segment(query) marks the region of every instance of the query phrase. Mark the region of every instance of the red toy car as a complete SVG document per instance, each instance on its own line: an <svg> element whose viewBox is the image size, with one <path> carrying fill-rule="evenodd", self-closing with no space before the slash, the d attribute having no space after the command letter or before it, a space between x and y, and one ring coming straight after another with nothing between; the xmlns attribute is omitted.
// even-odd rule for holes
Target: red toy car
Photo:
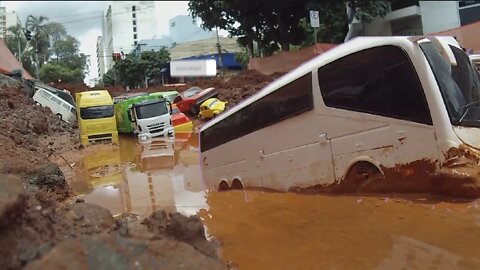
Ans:
<svg viewBox="0 0 480 270"><path fill-rule="evenodd" d="M174 100L174 104L176 104L179 110L184 113L189 113L195 116L198 115L199 111L200 104L209 98L218 97L218 92L213 88L202 89L198 87L193 87L179 94Z"/></svg>

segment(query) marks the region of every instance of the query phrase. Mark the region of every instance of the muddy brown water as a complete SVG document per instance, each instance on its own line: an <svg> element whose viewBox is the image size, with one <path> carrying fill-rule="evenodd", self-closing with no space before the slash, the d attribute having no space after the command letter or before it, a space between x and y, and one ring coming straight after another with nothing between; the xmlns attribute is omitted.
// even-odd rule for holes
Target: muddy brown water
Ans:
<svg viewBox="0 0 480 270"><path fill-rule="evenodd" d="M222 242L218 252L223 260L242 269L480 269L480 201L456 202L435 201L420 196L399 198L385 196L369 197L347 196L305 195L290 193L277 193L252 190L221 192L206 192L200 176L200 168L198 162L198 140L195 134L170 143L154 142L152 147L142 147L133 137L121 137L119 149L91 153L75 166L76 173L70 184L73 191L86 201L106 207L115 215L130 213L144 217L156 210L163 210L190 215L198 213L202 219L210 237Z"/></svg>

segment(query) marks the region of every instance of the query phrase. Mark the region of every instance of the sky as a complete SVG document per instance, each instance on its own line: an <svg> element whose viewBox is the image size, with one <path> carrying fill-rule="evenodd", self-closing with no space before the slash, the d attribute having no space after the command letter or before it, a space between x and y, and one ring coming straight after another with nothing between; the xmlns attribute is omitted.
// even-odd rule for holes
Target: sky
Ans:
<svg viewBox="0 0 480 270"><path fill-rule="evenodd" d="M2 6L6 6L7 12L12 11L17 12L22 23L25 23L26 19L29 15L38 16L46 16L51 21L63 23L68 33L76 38L80 43L80 51L90 56L90 63L89 72L86 77L86 83L90 79L98 77L97 71L96 42L97 37L102 35L102 19L103 13L110 1L0 1ZM168 35L168 20L178 15L188 15L188 1L158 1L155 12L159 21L159 33L163 35Z"/></svg>

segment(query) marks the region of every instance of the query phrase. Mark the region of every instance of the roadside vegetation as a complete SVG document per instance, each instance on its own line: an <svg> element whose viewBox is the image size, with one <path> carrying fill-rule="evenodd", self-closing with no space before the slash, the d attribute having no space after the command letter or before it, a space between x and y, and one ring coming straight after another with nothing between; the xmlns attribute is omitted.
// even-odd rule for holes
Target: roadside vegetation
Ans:
<svg viewBox="0 0 480 270"><path fill-rule="evenodd" d="M55 22L49 22L48 17L40 16L37 17L30 15L23 24L18 24L7 29L9 33L6 38L6 44L12 52L20 61L25 69L30 73L46 83L55 82L75 83L82 82L88 67L87 65L88 57L79 51L79 41L72 36L68 34L63 24Z"/></svg>

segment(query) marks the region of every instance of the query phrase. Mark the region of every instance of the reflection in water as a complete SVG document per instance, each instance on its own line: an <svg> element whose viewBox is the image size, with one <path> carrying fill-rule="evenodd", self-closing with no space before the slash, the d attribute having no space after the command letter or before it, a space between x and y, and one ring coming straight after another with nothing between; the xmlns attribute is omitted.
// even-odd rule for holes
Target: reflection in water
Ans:
<svg viewBox="0 0 480 270"><path fill-rule="evenodd" d="M284 193L268 193L257 191L204 192L205 188L200 179L197 134L191 136L179 137L174 141L154 140L149 145L140 145L135 138L121 137L119 148L90 154L77 165L76 177L71 182L72 189L87 201L107 207L113 214L130 213L144 216L156 210L175 211L188 215L200 213L209 235L221 241L222 245L219 251L224 261L231 261L245 269L480 269L480 227L480 206L477 202L463 203L433 203L418 198L414 201L382 198L366 198L334 196L312 196Z"/></svg>
<svg viewBox="0 0 480 270"><path fill-rule="evenodd" d="M346 197L312 196L283 193L265 193L257 191L209 192L207 201L210 210L202 210L201 215L210 234L223 243L220 251L224 260L235 262L242 269L480 269L480 239L478 219L480 214L479 209L467 204L451 204L449 208L435 208L431 205L391 199ZM462 211L451 210L461 208Z"/></svg>
<svg viewBox="0 0 480 270"><path fill-rule="evenodd" d="M197 156L198 135L190 136L179 137L176 141L162 138L154 138L149 144L139 144L134 138L126 137L120 137L120 147L112 150L92 153L87 156L77 165L75 178L70 183L71 189L87 202L101 205L109 209L113 215L128 213L145 216L154 211L163 210L170 212L179 212L188 215L196 214L200 208L206 208L203 184L199 183L199 166L192 164L192 156Z"/></svg>

